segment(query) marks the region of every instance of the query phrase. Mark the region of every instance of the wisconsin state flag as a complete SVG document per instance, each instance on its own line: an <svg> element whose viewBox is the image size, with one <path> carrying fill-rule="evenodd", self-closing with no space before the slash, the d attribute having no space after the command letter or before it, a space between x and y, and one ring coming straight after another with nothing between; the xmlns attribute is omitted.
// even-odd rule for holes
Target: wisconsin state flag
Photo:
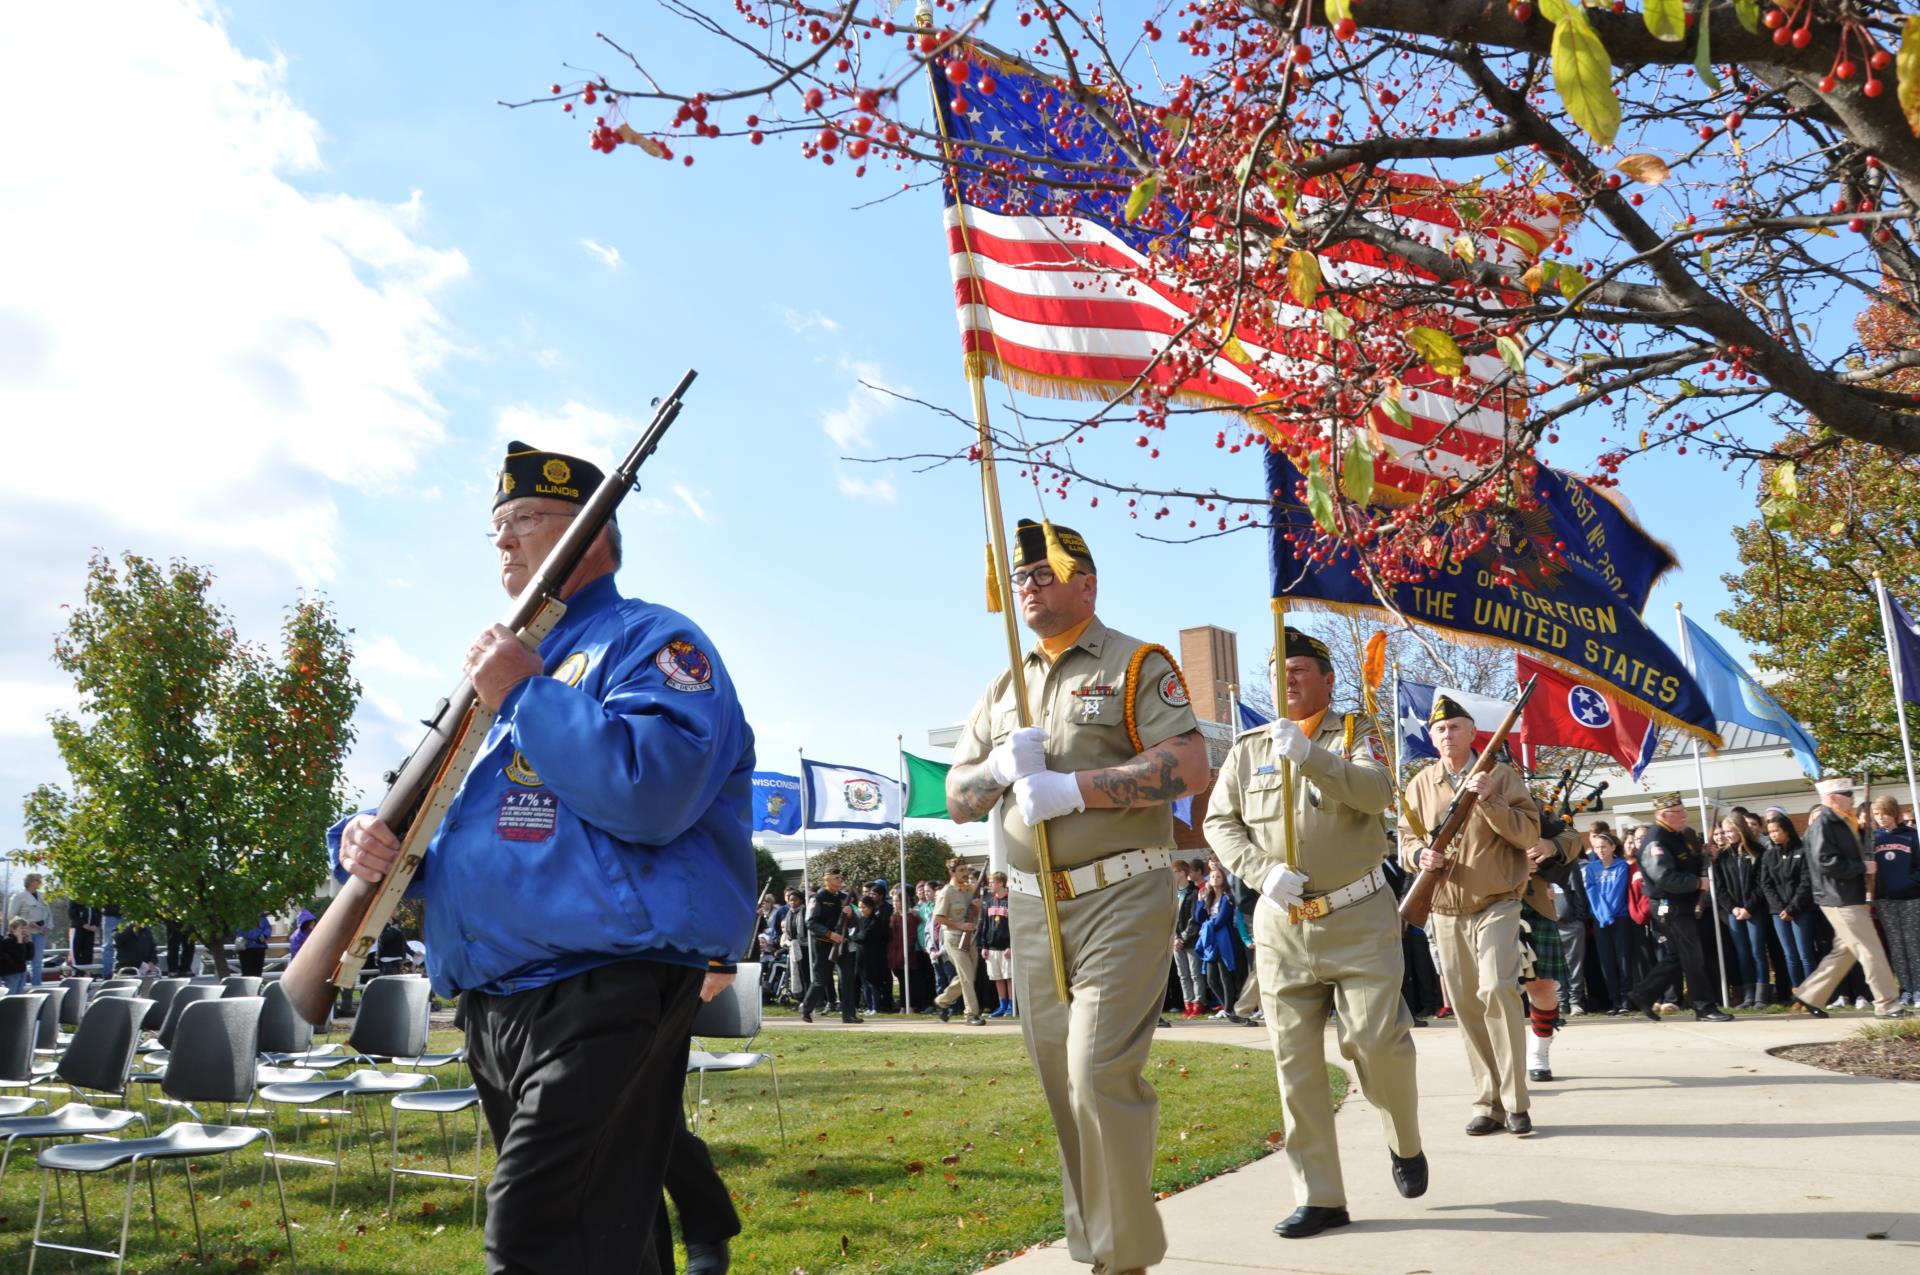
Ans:
<svg viewBox="0 0 1920 1275"><path fill-rule="evenodd" d="M1539 683L1523 714L1527 742L1531 747L1552 746L1575 747L1611 756L1637 781L1654 755L1657 744L1657 730L1647 715L1623 706L1602 691L1524 655L1516 655L1516 676L1523 685L1529 677L1538 676Z"/></svg>

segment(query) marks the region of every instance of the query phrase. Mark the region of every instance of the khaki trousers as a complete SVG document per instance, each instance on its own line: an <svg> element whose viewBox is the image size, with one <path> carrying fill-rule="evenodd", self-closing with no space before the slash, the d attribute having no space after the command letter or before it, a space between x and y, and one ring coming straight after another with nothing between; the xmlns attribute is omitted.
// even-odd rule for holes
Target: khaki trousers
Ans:
<svg viewBox="0 0 1920 1275"><path fill-rule="evenodd" d="M1024 894L1011 895L1009 914L1021 1029L1056 1126L1062 1170L1065 1229L1071 1258L1116 1272L1154 1266L1165 1257L1166 1238L1151 1189L1158 1119L1158 1095L1144 1077L1152 1038L1167 986L1167 955L1172 935L1172 873L1156 871L1058 905L1071 1001L1064 1005L1056 996L1042 899Z"/></svg>
<svg viewBox="0 0 1920 1275"><path fill-rule="evenodd" d="M1495 1118L1528 1112L1529 1100L1523 1055L1523 1026L1527 1017L1517 984L1520 976L1520 901L1512 898L1494 903L1469 916L1435 914L1430 918L1441 968L1479 1092L1473 1108L1476 1114Z"/></svg>
<svg viewBox="0 0 1920 1275"><path fill-rule="evenodd" d="M976 950L970 946L963 947L964 936L958 932L942 930L942 952L955 969L955 977L932 1002L936 1008L949 1008L956 999L964 998L965 1009L968 1017L977 1017L981 1014L975 984L979 957Z"/></svg>
<svg viewBox="0 0 1920 1275"><path fill-rule="evenodd" d="M1285 1151L1296 1204L1343 1208L1346 1202L1323 1043L1329 1008L1337 1008L1339 1052L1354 1065L1363 1094L1380 1112L1389 1149L1408 1158L1422 1151L1417 1115L1416 1058L1409 1015L1401 994L1405 967L1392 891L1382 891L1318 920L1289 924L1284 911L1263 897L1254 914L1255 960L1285 1115Z"/></svg>
<svg viewBox="0 0 1920 1275"><path fill-rule="evenodd" d="M1820 910L1835 931L1834 946L1816 969L1793 994L1808 1004L1824 1008L1841 980L1850 972L1856 961L1860 964L1879 1013L1888 1014L1899 1004L1900 987L1873 923L1870 905L1862 904L1837 907L1820 906Z"/></svg>

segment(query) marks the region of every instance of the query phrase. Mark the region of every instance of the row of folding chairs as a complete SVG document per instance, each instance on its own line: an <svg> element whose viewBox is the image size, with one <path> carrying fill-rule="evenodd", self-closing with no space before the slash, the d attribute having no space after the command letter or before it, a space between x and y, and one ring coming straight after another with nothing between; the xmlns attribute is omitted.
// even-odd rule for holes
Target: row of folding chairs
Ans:
<svg viewBox="0 0 1920 1275"><path fill-rule="evenodd" d="M264 1140L261 1180L272 1165L284 1230L287 1220L279 1166L286 1161L333 1166L330 1208L336 1201L353 1115L359 1116L376 1173L366 1100L388 1099L390 1208L398 1175L448 1178L472 1182L474 1221L477 1217L481 1134L476 1090L419 1091L438 1082L433 1069L463 1063L465 1053L426 1054L427 986L421 978L387 977L370 982L347 1047L311 1045L311 1028L298 1021L280 988L270 985L265 996L224 996L222 987L190 985L174 991L156 1048L144 1056L156 1069L135 1073L143 1025L155 1002L146 997L101 996L84 1012L71 1040L51 1069L35 1062L32 1049L45 999L34 993L0 999L0 1087L67 1088L74 1098L56 1111L28 1116L21 1107L45 1104L30 1094L1 1108L0 1145L0 1181L16 1141L55 1142L38 1153L41 1194L28 1270L42 1248L113 1258L124 1265L135 1184L144 1165L156 1241L160 1233L153 1169L162 1160L180 1160L186 1168L197 1250L205 1256L189 1161L237 1152ZM71 1174L79 1185L82 1222L91 1238L84 1186L87 1176L124 1168L128 1171L119 1247L115 1252L43 1239L49 1182ZM244 1123L250 1115L284 1108L336 1116L331 1160L280 1150L274 1130ZM439 1116L446 1172L400 1166L399 1115L409 1110ZM454 1173L445 1117L463 1110L474 1112L474 1173ZM142 1086L160 1090L158 1102L186 1112L156 1135L150 1125L151 1101L134 1110L127 1095ZM228 1114L221 1124L209 1124L199 1113L218 1103ZM92 1105L81 1096L119 1097L119 1108ZM117 1139L138 1123L144 1136ZM266 1050L268 1043L293 1043L292 1050ZM381 1062L406 1070L380 1071Z"/></svg>

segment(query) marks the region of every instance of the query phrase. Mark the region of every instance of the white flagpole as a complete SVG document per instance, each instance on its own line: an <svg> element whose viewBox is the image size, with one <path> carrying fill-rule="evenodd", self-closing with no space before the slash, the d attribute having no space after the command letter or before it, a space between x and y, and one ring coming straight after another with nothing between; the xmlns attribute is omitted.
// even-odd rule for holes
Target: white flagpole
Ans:
<svg viewBox="0 0 1920 1275"><path fill-rule="evenodd" d="M1708 846L1712 825L1704 784L1704 771L1699 742L1696 736L1692 741L1692 748L1702 829L1702 853L1707 857L1708 869L1706 873L1720 975L1721 1005L1726 1006L1730 1001L1721 917L1711 865L1712 859ZM1675 602L1675 609L1683 660L1690 675L1695 672L1691 645L1681 603Z"/></svg>
<svg viewBox="0 0 1920 1275"><path fill-rule="evenodd" d="M811 813L809 800L810 786L805 768L804 747L797 749L800 761L801 798L802 810L801 836L803 848L803 898L809 898L811 894L810 879L810 854L807 833Z"/></svg>
<svg viewBox="0 0 1920 1275"><path fill-rule="evenodd" d="M1876 574L1874 583L1881 616L1883 635L1888 653L1890 673L1894 694L1894 708L1899 723L1904 759L1909 785L1910 808L1920 817L1920 785L1916 784L1912 746L1904 705L1904 688L1901 681L1900 663L1897 654L1890 598L1881 579Z"/></svg>
<svg viewBox="0 0 1920 1275"><path fill-rule="evenodd" d="M900 897L900 925L902 937L902 969L901 973L903 1013L911 1014L910 991L910 932L907 911L911 904L906 887L906 853L904 841L904 823L908 806L907 776L904 764L903 735L896 734L900 821L898 826L900 867L898 881Z"/></svg>

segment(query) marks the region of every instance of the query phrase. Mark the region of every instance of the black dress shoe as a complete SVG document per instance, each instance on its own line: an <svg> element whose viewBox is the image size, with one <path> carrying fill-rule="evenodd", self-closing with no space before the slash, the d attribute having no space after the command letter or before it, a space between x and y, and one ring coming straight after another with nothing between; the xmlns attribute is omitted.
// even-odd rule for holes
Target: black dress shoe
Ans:
<svg viewBox="0 0 1920 1275"><path fill-rule="evenodd" d="M1346 1208L1302 1205L1285 1219L1274 1226L1274 1232L1284 1238L1306 1238L1328 1229L1350 1224L1350 1217Z"/></svg>
<svg viewBox="0 0 1920 1275"><path fill-rule="evenodd" d="M1807 1013L1816 1018L1826 1018L1830 1016L1824 1008L1818 1007L1795 996L1791 998L1792 1003L1800 1005Z"/></svg>
<svg viewBox="0 0 1920 1275"><path fill-rule="evenodd" d="M1411 1157L1402 1157L1390 1152L1392 1179L1401 1196L1405 1198L1417 1198L1427 1191L1429 1179L1429 1168L1427 1159L1423 1152Z"/></svg>
<svg viewBox="0 0 1920 1275"><path fill-rule="evenodd" d="M1483 1115L1476 1115L1465 1125L1465 1132L1471 1136L1483 1136L1499 1132L1505 1127L1502 1122L1492 1117Z"/></svg>
<svg viewBox="0 0 1920 1275"><path fill-rule="evenodd" d="M863 1023L864 1019L858 1016L850 1015L843 1015L841 1020L843 1024L856 1025Z"/></svg>
<svg viewBox="0 0 1920 1275"><path fill-rule="evenodd" d="M1508 1132L1516 1136L1527 1136L1533 1134L1533 1126L1529 1113L1510 1113L1506 1118L1505 1126Z"/></svg>
<svg viewBox="0 0 1920 1275"><path fill-rule="evenodd" d="M801 1021L809 1024L813 1022L811 1011L803 1009L799 1015Z"/></svg>
<svg viewBox="0 0 1920 1275"><path fill-rule="evenodd" d="M1695 1015L1696 1021L1709 1022L1724 1022L1733 1021L1733 1016L1716 1007L1708 1010L1696 1010Z"/></svg>
<svg viewBox="0 0 1920 1275"><path fill-rule="evenodd" d="M1658 1012L1649 1005L1642 1005L1637 1000L1633 1002L1634 1008L1648 1019L1656 1023L1662 1021Z"/></svg>
<svg viewBox="0 0 1920 1275"><path fill-rule="evenodd" d="M1528 1075L1531 1082L1551 1082L1554 1078L1549 1068L1529 1069Z"/></svg>
<svg viewBox="0 0 1920 1275"><path fill-rule="evenodd" d="M685 1275L726 1275L730 1268L729 1242L723 1239L714 1243L690 1242L686 1243L686 1256Z"/></svg>
<svg viewBox="0 0 1920 1275"><path fill-rule="evenodd" d="M1423 1017L1414 1016L1411 1021L1413 1027L1422 1028L1429 1026L1429 1020Z"/></svg>

